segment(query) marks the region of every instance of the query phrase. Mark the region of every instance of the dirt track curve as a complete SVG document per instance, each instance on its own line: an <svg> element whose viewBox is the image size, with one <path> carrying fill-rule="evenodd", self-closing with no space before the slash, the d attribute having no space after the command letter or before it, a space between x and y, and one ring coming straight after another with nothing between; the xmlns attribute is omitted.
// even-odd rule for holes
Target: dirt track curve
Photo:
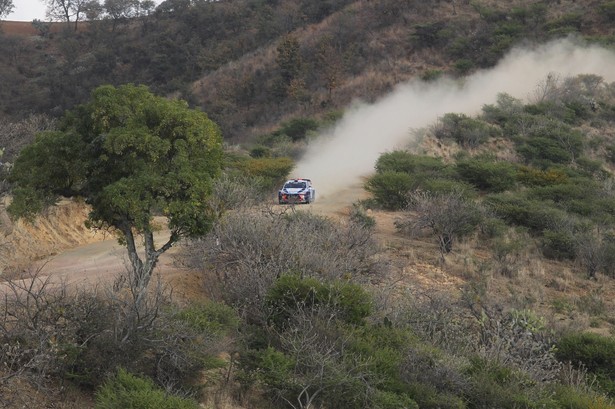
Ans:
<svg viewBox="0 0 615 409"><path fill-rule="evenodd" d="M71 286L86 287L111 284L118 275L124 273L127 267L127 255L125 247L119 244L115 238L109 235L104 240L82 245L63 251L30 264L25 270L30 274L38 272L38 278L49 278L52 283L57 284L64 283ZM339 217L344 215L350 205L365 194L360 186L352 186L345 190L325 196L317 196L317 200L309 205L299 205L296 209L313 212L324 216ZM160 258L154 273L160 273L166 282L193 282L188 276L191 273L175 263L174 257L179 251L180 243L163 254ZM155 245L159 246L168 239L169 231L162 230L155 235Z"/></svg>

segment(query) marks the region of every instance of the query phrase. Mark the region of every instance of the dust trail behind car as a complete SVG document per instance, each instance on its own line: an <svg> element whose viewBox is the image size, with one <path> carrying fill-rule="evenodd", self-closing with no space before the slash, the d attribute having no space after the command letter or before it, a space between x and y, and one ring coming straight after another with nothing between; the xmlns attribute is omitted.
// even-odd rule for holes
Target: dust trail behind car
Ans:
<svg viewBox="0 0 615 409"><path fill-rule="evenodd" d="M532 49L514 49L493 69L478 72L462 80L444 79L433 82L412 81L399 86L390 94L374 104L357 103L349 109L335 127L325 132L313 141L293 172L295 176L309 178L313 181L318 197L315 206L324 206L328 203L347 206L360 198L362 187L362 178L372 173L375 162L382 153L406 146L412 139L412 130L426 127L434 124L437 118L449 112L463 113L470 115L478 113L483 105L495 103L498 93L506 93L522 100L531 100L539 85L551 72L563 78L580 74L597 74L609 82L615 81L615 53L602 48L582 46L571 40L562 40Z"/></svg>

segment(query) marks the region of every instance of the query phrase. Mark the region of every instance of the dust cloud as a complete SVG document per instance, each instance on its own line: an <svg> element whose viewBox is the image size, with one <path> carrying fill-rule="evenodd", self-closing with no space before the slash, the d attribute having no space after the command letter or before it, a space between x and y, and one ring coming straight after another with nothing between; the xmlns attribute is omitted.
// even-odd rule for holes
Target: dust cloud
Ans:
<svg viewBox="0 0 615 409"><path fill-rule="evenodd" d="M502 59L498 65L492 69L478 72L462 80L442 79L435 82L412 81L399 86L390 94L372 105L357 104L349 109L335 127L318 136L310 145L294 171L295 175L312 179L318 193L318 199L330 199L362 185L363 178L374 172L375 161L382 153L408 145L411 141L411 130L430 126L441 116L448 112L462 113L470 115L478 113L483 105L495 103L498 93L505 93L525 101L535 92L538 85L551 73L563 78L580 74L597 74L609 82L615 81L615 53L596 46L582 46L576 41L569 39L549 43L532 49L515 49ZM348 196L349 204L356 199L356 191L354 197Z"/></svg>

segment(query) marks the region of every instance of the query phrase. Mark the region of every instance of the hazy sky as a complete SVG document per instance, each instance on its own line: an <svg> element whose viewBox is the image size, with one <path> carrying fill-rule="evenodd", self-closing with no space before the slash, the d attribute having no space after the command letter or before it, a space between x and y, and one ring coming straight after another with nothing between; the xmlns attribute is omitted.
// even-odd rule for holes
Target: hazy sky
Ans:
<svg viewBox="0 0 615 409"><path fill-rule="evenodd" d="M14 6L13 13L7 16L5 20L22 21L31 21L35 19L45 20L45 12L46 8L42 0L14 0L13 2Z"/></svg>

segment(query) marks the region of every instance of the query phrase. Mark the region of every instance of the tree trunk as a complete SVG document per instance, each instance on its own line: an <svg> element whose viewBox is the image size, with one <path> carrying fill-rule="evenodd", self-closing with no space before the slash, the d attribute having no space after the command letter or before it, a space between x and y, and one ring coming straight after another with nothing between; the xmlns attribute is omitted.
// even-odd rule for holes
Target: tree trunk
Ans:
<svg viewBox="0 0 615 409"><path fill-rule="evenodd" d="M132 270L130 280L130 290L132 297L132 304L127 314L126 331L123 337L122 342L128 341L140 325L143 315L144 302L147 296L149 284L155 267L161 254L168 250L177 240L178 236L174 231L166 243L160 249L156 250L152 231L148 231L144 233L144 258L141 259L136 246L134 233L130 227L127 225L120 229L125 237L128 254Z"/></svg>

